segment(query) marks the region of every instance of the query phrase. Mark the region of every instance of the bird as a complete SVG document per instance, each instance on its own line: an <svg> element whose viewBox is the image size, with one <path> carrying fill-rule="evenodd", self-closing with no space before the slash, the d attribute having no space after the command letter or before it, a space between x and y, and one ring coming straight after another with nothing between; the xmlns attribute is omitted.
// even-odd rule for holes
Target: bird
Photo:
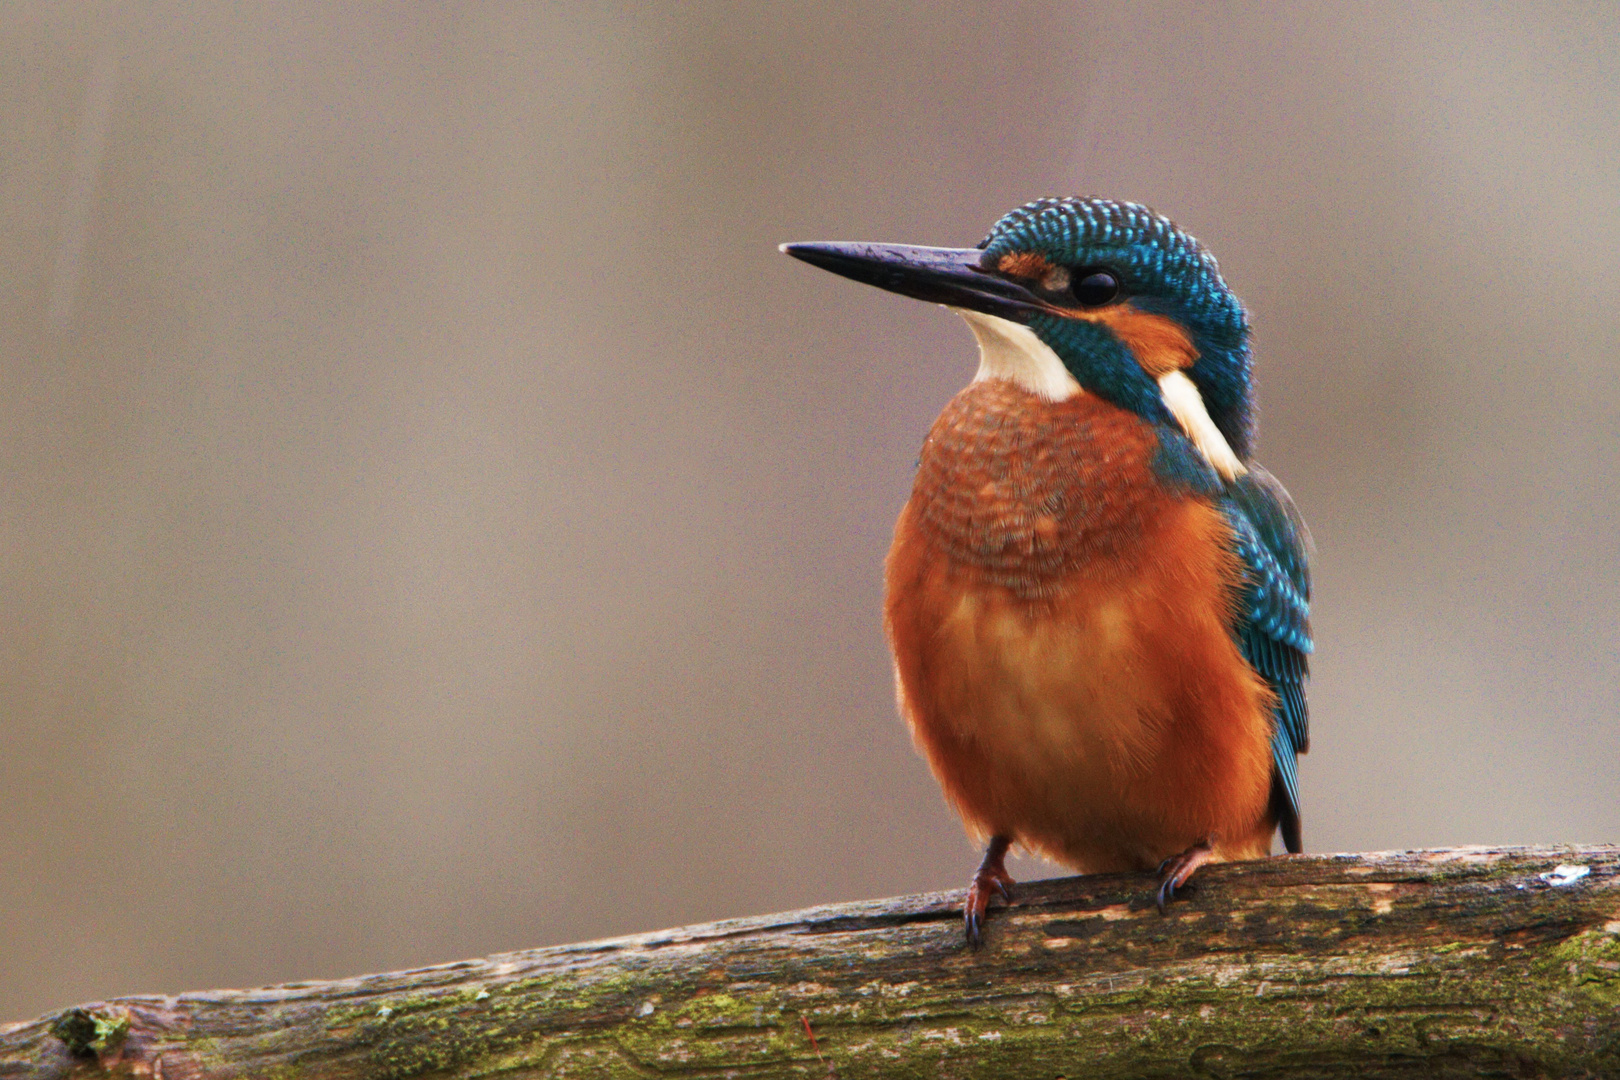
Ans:
<svg viewBox="0 0 1620 1080"><path fill-rule="evenodd" d="M965 319L980 349L976 375L945 407L927 434L884 567L884 628L893 659L899 710L955 812L986 848L962 904L967 942L982 945L991 898L1013 899L1006 857L1013 845L1084 873L1156 872L1159 912L1205 863L1267 857L1279 829L1287 852L1303 851L1297 758L1308 750L1307 657L1313 652L1309 531L1285 488L1253 459L1256 424L1249 317L1207 248L1167 218L1140 204L1093 197L1040 198L1004 214L972 249L838 242L783 243L779 250L816 267L893 293L946 306Z"/></svg>

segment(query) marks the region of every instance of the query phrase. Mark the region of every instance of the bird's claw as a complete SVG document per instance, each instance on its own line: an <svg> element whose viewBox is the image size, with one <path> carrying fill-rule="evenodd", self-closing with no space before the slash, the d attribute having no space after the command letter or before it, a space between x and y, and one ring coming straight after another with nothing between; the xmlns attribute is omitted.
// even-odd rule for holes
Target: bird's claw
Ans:
<svg viewBox="0 0 1620 1080"><path fill-rule="evenodd" d="M982 945L982 927L984 912L975 910L975 906L971 897L964 909L965 929L967 941L971 947L976 949Z"/></svg>
<svg viewBox="0 0 1620 1080"><path fill-rule="evenodd" d="M986 871L982 867L970 884L964 905L964 915L966 934L969 944L975 948L983 943L983 928L992 891L1000 895L1004 903L1012 900L1011 888L1015 883L1005 870Z"/></svg>
<svg viewBox="0 0 1620 1080"><path fill-rule="evenodd" d="M964 919L967 942L975 949L983 943L983 929L992 889L999 894L1005 903L1012 900L1012 887L1015 883L1004 867L1004 859L1011 841L1004 837L998 836L993 838L979 867L968 888L964 904Z"/></svg>
<svg viewBox="0 0 1620 1080"><path fill-rule="evenodd" d="M1175 898L1176 890L1184 885L1198 868L1213 858L1214 838L1210 837L1197 843L1180 853L1167 858L1158 866L1159 884L1155 897L1157 909L1161 915L1165 914L1168 902Z"/></svg>

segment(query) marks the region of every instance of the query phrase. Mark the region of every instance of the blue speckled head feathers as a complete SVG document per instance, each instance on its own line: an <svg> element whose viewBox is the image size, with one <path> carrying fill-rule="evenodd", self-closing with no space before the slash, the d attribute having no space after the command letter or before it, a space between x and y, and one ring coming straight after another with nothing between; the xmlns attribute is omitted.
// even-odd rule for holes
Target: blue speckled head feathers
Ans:
<svg viewBox="0 0 1620 1080"><path fill-rule="evenodd" d="M1168 219L1139 204L1096 198L1069 197L1037 199L1002 216L979 246L991 258L1024 252L1036 252L1050 262L1071 268L1105 267L1120 279L1123 294L1136 308L1172 318L1188 331L1200 360L1187 372L1202 395L1211 417L1239 458L1249 458L1254 440L1248 319L1240 302L1226 285L1213 254ZM1036 318L1030 324L1068 364L1082 384L1139 411L1152 410L1157 394L1130 373L1121 373L1096 356L1095 329L1057 318Z"/></svg>

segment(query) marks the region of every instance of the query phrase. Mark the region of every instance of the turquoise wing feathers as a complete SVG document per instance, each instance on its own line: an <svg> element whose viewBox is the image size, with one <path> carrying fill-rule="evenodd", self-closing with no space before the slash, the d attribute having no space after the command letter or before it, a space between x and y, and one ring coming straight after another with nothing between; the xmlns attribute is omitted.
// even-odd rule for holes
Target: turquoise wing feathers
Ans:
<svg viewBox="0 0 1620 1080"><path fill-rule="evenodd" d="M1296 757L1309 749L1309 734L1305 684L1308 672L1307 658L1313 649L1309 618L1311 588L1308 531L1286 490L1267 471L1251 465L1248 472L1225 486L1222 502L1246 576L1237 614L1236 636L1244 656L1277 694L1273 735L1273 804L1288 851L1302 850Z"/></svg>

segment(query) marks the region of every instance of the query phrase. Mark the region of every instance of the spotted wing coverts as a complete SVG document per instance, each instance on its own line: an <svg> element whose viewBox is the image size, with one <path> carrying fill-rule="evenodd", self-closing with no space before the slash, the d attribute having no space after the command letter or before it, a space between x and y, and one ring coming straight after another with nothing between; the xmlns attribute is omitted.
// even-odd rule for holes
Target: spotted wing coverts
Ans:
<svg viewBox="0 0 1620 1080"><path fill-rule="evenodd" d="M1287 491L1265 470L1250 464L1249 472L1226 486L1222 502L1234 533L1236 548L1246 576L1237 618L1237 638L1246 658L1277 695L1272 745L1274 765L1274 804L1288 851L1301 851L1297 756L1309 749L1308 716L1304 690L1308 655L1313 649L1309 620L1311 584L1308 563L1309 534Z"/></svg>

